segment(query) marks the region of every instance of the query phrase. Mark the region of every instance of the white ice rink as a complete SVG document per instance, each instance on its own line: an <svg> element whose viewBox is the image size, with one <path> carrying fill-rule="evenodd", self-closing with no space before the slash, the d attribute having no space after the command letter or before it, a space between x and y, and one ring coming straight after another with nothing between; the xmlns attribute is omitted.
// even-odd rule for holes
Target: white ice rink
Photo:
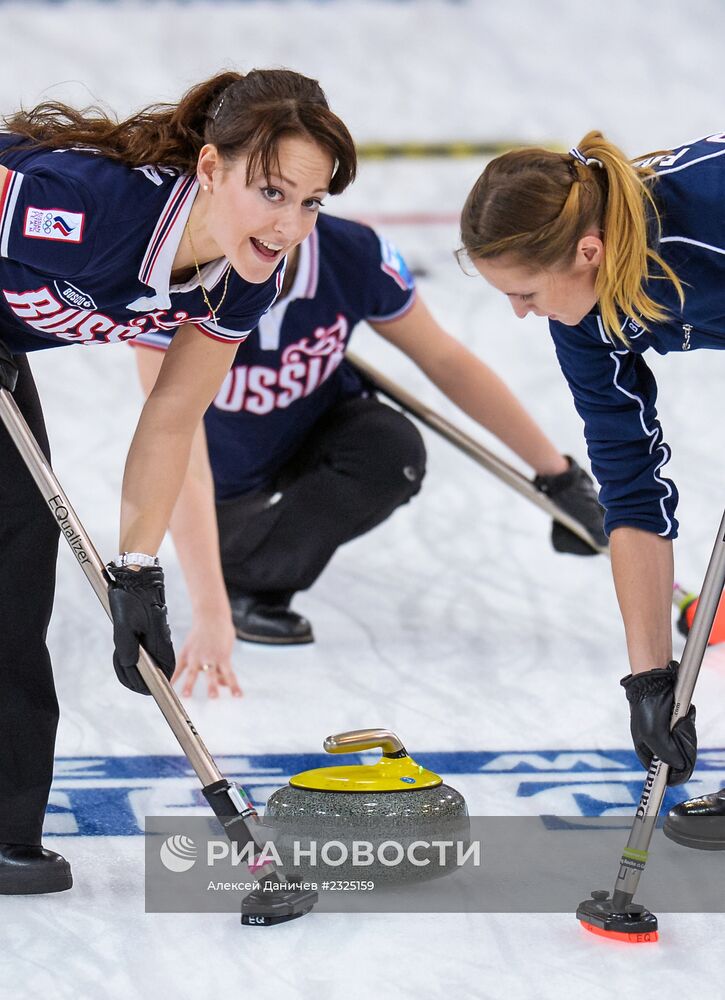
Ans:
<svg viewBox="0 0 725 1000"><path fill-rule="evenodd" d="M606 561L559 556L550 549L545 516L428 432L429 468L422 495L376 531L342 549L316 586L294 604L315 624L315 645L279 651L238 644L234 657L245 698L210 701L199 690L186 708L226 774L243 782L260 804L334 731L380 725L399 733L416 759L442 768L476 815L631 812L643 780L630 751L626 702L617 681L626 671L625 647ZM46 844L70 858L76 884L71 892L48 897L0 898L0 999L256 997L266 1000L346 998L608 998L619 996L675 998L721 979L722 915L660 914L660 943L636 949L585 935L572 914L315 915L269 930L242 928L231 915L157 915L144 913L142 817L199 808L197 785L154 704L119 687L112 669L110 629L73 557L63 547L50 641L62 710ZM719 0L492 2L72 2L0 4L0 112L54 97L80 104L102 99L119 112L176 95L219 68L286 65L317 76L359 141L519 140L572 145L590 128L602 128L634 155L725 129L725 89L722 67L725 9ZM475 160L365 162L353 190L328 205L333 212L376 220L419 272L419 291L445 326L472 347L506 379L562 450L585 460L582 432L542 320L515 321L506 301L460 271L451 254L458 242L454 218L483 163ZM32 359L46 410L57 475L105 557L115 554L121 470L140 405L131 349L45 351ZM722 402L714 375L724 359L698 354L648 359L659 376L661 421L674 455L668 469L681 491L677 577L697 589L723 508ZM708 652L696 695L702 765L671 801L725 784L725 653L725 646ZM362 328L353 348L450 417L473 429L407 360ZM162 550L173 631L178 645L190 625L190 609L172 547ZM725 858L712 855L712 877L725 883ZM399 223L400 213L435 215L424 224ZM574 907L593 887L584 871Z"/></svg>

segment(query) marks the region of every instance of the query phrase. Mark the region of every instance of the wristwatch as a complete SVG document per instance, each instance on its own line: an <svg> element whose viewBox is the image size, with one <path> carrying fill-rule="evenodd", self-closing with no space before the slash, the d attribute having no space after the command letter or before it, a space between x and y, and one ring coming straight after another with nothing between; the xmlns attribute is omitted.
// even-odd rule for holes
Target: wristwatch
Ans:
<svg viewBox="0 0 725 1000"><path fill-rule="evenodd" d="M133 565L141 567L154 567L160 565L158 557L138 552L122 552L114 558L113 564L118 567L125 567Z"/></svg>

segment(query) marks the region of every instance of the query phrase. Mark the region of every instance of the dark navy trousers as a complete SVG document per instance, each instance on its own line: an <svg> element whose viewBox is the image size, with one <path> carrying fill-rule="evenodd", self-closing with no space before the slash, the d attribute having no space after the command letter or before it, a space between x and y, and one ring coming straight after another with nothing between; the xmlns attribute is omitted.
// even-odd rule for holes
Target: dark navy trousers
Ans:
<svg viewBox="0 0 725 1000"><path fill-rule="evenodd" d="M337 404L319 421L293 459L278 474L268 488L217 504L221 554L225 580L230 593L288 594L311 587L340 545L374 528L419 491L425 471L426 452L420 433L404 415L373 397L359 397Z"/></svg>
<svg viewBox="0 0 725 1000"><path fill-rule="evenodd" d="M59 711L46 641L54 594L59 530L4 425L0 424L0 843L39 844L52 776L55 739ZM51 457L41 407L26 356L17 356L19 375L14 398L47 458Z"/></svg>

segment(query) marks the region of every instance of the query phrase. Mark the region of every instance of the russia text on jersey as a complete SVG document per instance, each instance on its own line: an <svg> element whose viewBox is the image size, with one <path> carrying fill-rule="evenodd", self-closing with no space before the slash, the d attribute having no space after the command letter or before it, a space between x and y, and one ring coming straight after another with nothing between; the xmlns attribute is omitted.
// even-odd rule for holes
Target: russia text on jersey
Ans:
<svg viewBox="0 0 725 1000"><path fill-rule="evenodd" d="M249 333L227 331L209 322L210 316L193 316L181 310L158 310L132 318L127 324L119 323L101 312L65 305L56 290L45 285L37 289L20 292L3 289L4 298L15 317L36 331L67 341L86 344L110 343L130 340L149 329L174 330L187 323L194 324L206 334L216 339L231 340L241 342Z"/></svg>

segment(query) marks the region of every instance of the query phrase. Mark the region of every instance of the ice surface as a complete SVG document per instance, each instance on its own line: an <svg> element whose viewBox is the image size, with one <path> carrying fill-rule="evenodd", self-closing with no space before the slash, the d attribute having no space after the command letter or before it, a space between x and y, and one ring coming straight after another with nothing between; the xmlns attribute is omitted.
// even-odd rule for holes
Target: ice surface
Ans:
<svg viewBox="0 0 725 1000"><path fill-rule="evenodd" d="M316 625L313 647L278 651L239 645L235 655L244 700L192 698L188 711L226 771L247 780L259 801L289 775L263 755L317 753L327 733L382 724L400 734L415 756L450 753L450 779L467 797L474 814L623 810L635 800L642 773L606 754L629 749L626 708L617 680L625 671L624 645L607 565L602 559L578 560L552 553L544 516L428 433L429 469L423 495L371 535L343 548L319 583L295 603ZM119 687L111 668L110 630L73 558L63 549L51 643L63 712L48 842L73 862L76 888L57 897L0 900L0 997L207 997L223 991L269 997L478 997L594 998L645 991L669 998L720 972L713 943L725 927L721 916L663 915L660 946L640 949L606 944L581 932L572 915L319 916L267 931L243 929L229 916L148 915L143 912L143 844L132 825L146 812L187 808L196 801L193 778L176 775L178 748L154 706ZM120 111L175 95L221 66L290 65L317 76L360 140L518 139L569 143L598 126L635 154L725 128L721 56L725 11L717 1L589 4L519 0L507 3L99 3L73 2L0 4L0 94L5 111L46 97L103 101ZM585 458L581 431L542 321L515 322L507 303L456 267L454 217L482 164L466 161L366 163L356 187L329 208L358 217L434 213L436 225L380 224L422 275L420 291L439 319L501 373L563 450ZM130 349L51 351L33 359L46 410L58 475L104 556L115 554L120 473L140 403ZM653 359L661 389L661 416L674 456L669 468L681 491L677 576L695 589L702 576L725 495L720 457L722 413L709 354ZM725 651L709 651L696 696L704 765L684 792L713 789L724 774ZM447 415L472 428L409 362L369 331L358 330L353 347ZM172 548L163 549L173 630L179 639L190 625L189 605ZM124 760L156 756L144 778L121 776ZM96 819L98 835L78 835L79 823ZM588 758L547 755L543 751L587 751ZM454 758L465 751L508 755L488 758ZM723 878L721 857L714 855L712 877ZM581 897L593 888L582 872Z"/></svg>

